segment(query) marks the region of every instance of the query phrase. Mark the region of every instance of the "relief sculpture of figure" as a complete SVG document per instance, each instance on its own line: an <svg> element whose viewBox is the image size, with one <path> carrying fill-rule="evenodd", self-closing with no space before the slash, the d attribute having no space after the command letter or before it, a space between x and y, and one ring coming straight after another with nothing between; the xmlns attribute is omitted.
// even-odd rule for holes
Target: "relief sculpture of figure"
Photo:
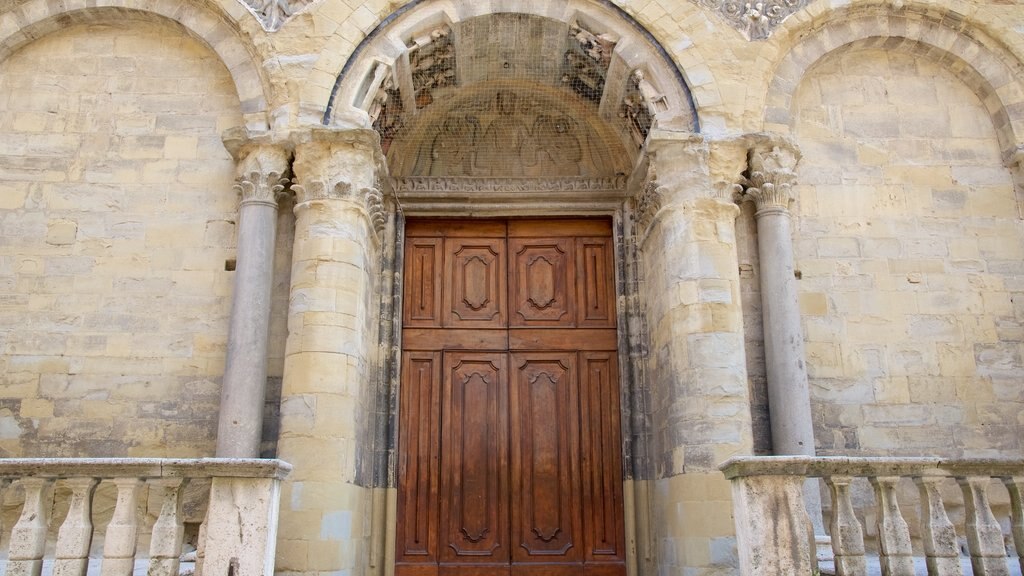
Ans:
<svg viewBox="0 0 1024 576"><path fill-rule="evenodd" d="M520 175L522 171L524 146L530 139L530 133L517 113L517 99L515 93L502 91L496 95L498 115L493 119L485 132L480 150L476 159L476 166L482 176L507 176Z"/></svg>
<svg viewBox="0 0 1024 576"><path fill-rule="evenodd" d="M564 116L554 116L540 115L534 125L532 140L535 144L535 151L533 156L528 158L524 155L524 160L527 164L536 165L540 171L539 175L551 174L580 175L580 162L583 157L582 147L576 133L575 123L571 118Z"/></svg>
<svg viewBox="0 0 1024 576"><path fill-rule="evenodd" d="M478 122L474 116L461 117L454 115L446 117L437 135L433 140L430 153L431 158L429 175L434 176L465 176L472 174L472 167L478 129Z"/></svg>

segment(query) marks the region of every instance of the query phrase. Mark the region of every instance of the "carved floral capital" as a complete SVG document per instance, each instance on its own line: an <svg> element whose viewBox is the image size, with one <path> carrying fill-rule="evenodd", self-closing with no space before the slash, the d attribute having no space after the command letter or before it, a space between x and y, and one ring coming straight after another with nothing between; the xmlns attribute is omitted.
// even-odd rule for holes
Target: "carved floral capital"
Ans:
<svg viewBox="0 0 1024 576"><path fill-rule="evenodd" d="M287 151L281 147L268 145L258 145L243 150L237 168L237 174L234 188L240 196L242 205L254 203L271 205L277 207L279 201L288 195L288 189L290 182L290 157Z"/></svg>

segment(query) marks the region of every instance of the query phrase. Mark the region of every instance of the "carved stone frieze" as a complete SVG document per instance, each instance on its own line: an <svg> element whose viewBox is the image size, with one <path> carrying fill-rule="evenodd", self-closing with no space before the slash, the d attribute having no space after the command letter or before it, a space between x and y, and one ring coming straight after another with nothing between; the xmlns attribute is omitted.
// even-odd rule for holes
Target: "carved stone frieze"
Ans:
<svg viewBox="0 0 1024 576"><path fill-rule="evenodd" d="M772 31L789 16L809 4L811 0L767 0L759 2L749 2L741 0L696 0L699 5L714 10L728 22L743 33L751 40L759 40L768 38Z"/></svg>
<svg viewBox="0 0 1024 576"><path fill-rule="evenodd" d="M397 194L425 192L480 193L542 192L560 193L567 192L590 192L623 191L626 185L626 177L584 178L476 178L472 177L450 178L416 177L392 178L393 188Z"/></svg>
<svg viewBox="0 0 1024 576"><path fill-rule="evenodd" d="M755 202L758 211L773 210L787 210L794 198L792 189L796 182L796 165L800 158L798 151L789 142L768 140L752 147L748 156L749 167L745 183L744 199Z"/></svg>
<svg viewBox="0 0 1024 576"><path fill-rule="evenodd" d="M433 30L421 36L414 38L409 50L409 63L417 110L423 108L434 102L434 91L456 85L456 61L455 46L452 40L451 30L445 26Z"/></svg>
<svg viewBox="0 0 1024 576"><path fill-rule="evenodd" d="M295 14L313 2L313 0L238 0L253 13L266 31L277 31L289 19Z"/></svg>
<svg viewBox="0 0 1024 576"><path fill-rule="evenodd" d="M604 93L605 83L613 52L619 38L606 33L596 34L576 24L569 26L568 34L571 38L568 48L564 56L562 82L583 98L599 104Z"/></svg>
<svg viewBox="0 0 1024 576"><path fill-rule="evenodd" d="M234 188L239 195L242 204L253 203L262 203L276 206L279 201L289 193L290 175L290 155L282 148L275 146L254 146L244 151L238 163L236 182Z"/></svg>

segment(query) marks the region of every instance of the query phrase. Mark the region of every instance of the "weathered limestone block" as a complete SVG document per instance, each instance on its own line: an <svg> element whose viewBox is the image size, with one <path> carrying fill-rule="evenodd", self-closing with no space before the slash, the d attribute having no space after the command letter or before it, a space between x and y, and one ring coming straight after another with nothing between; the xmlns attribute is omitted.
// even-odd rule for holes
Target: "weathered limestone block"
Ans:
<svg viewBox="0 0 1024 576"><path fill-rule="evenodd" d="M205 574L233 574L237 576L271 576L274 572L275 546L277 535L280 498L280 480L273 478L243 478L217 477L212 481L206 527L205 554L203 569Z"/></svg>
<svg viewBox="0 0 1024 576"><path fill-rule="evenodd" d="M803 493L804 478L800 476L749 476L732 479L734 510L740 559L740 575L745 576L775 576L783 574L814 574L817 568L813 532L804 502Z"/></svg>

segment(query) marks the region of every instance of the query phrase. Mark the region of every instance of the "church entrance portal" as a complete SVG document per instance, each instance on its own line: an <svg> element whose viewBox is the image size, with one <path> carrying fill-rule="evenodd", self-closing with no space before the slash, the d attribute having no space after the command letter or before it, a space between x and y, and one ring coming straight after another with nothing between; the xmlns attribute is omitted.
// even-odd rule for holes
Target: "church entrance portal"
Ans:
<svg viewBox="0 0 1024 576"><path fill-rule="evenodd" d="M396 575L625 575L619 388L611 221L604 219L513 220L408 220L405 241L396 557Z"/></svg>

